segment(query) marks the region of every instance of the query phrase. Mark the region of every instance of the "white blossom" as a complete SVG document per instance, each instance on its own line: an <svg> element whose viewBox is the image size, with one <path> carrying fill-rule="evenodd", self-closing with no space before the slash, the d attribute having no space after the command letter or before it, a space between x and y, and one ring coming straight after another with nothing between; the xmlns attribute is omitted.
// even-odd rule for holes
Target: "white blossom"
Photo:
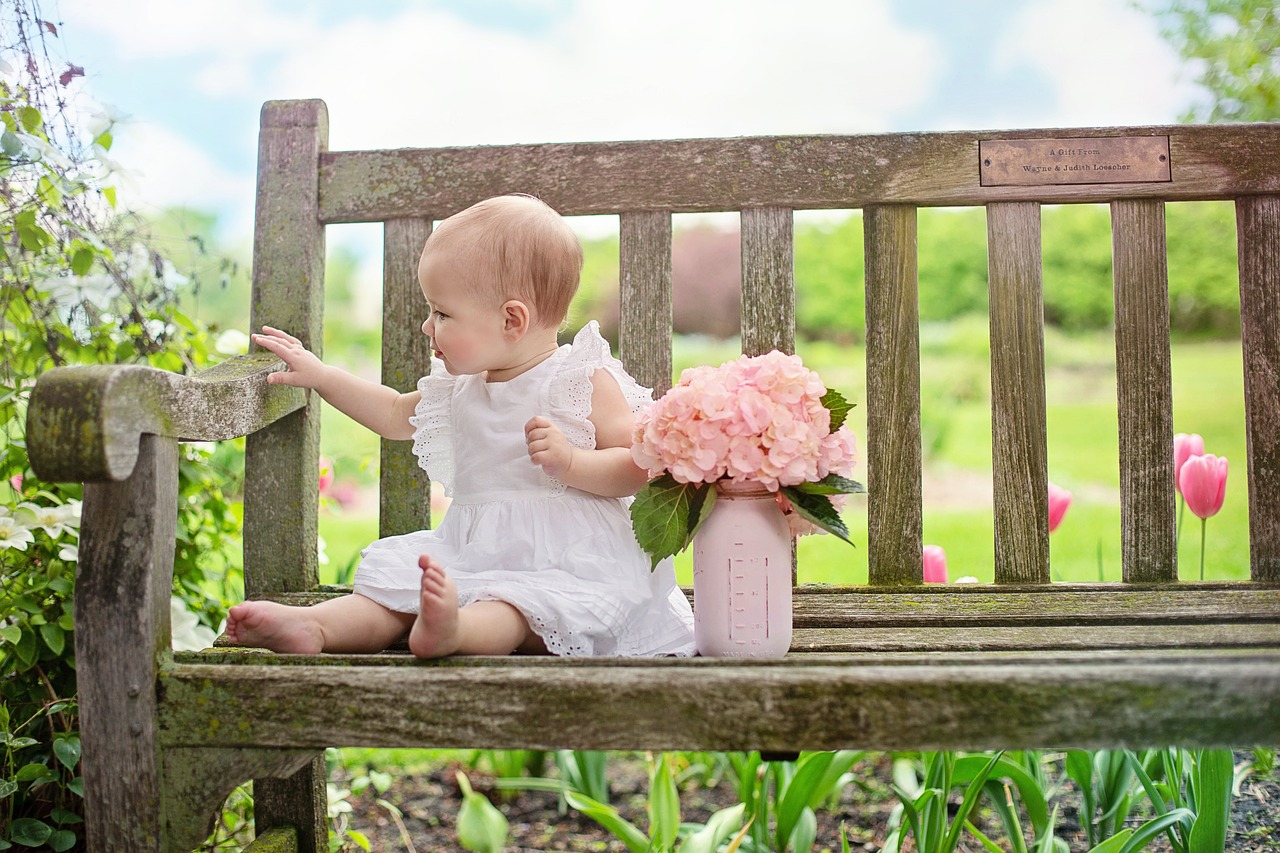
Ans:
<svg viewBox="0 0 1280 853"><path fill-rule="evenodd" d="M30 530L17 519L9 515L6 509L4 516L0 514L0 550L13 549L20 551L26 551L27 545L33 542L34 538Z"/></svg>
<svg viewBox="0 0 1280 853"><path fill-rule="evenodd" d="M227 329L216 338L214 346L218 353L229 356L247 353L250 341L249 335L237 329Z"/></svg>
<svg viewBox="0 0 1280 853"><path fill-rule="evenodd" d="M36 528L43 529L53 540L65 533L79 526L78 509L65 505L42 506L31 502L23 502L18 505L18 515L29 529Z"/></svg>
<svg viewBox="0 0 1280 853"><path fill-rule="evenodd" d="M78 562L78 544L67 543L62 545L58 555L60 559L66 562Z"/></svg>
<svg viewBox="0 0 1280 853"><path fill-rule="evenodd" d="M172 595L170 612L171 624L172 648L177 651L199 651L211 647L218 633L199 623L198 617L188 609L185 601L179 597Z"/></svg>

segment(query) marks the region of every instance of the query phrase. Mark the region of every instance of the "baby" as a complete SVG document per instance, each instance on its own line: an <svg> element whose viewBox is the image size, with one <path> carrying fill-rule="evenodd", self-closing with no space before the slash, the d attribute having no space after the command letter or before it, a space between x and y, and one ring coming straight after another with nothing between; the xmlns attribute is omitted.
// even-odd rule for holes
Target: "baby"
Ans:
<svg viewBox="0 0 1280 853"><path fill-rule="evenodd" d="M489 198L441 222L425 244L417 272L430 312L422 328L433 344L432 370L406 395L323 363L293 336L267 326L252 339L284 361L288 371L270 375L269 381L314 389L329 403L386 439L412 439L420 464L454 499L439 528L376 540L363 551L352 594L303 608L253 600L231 607L225 633L238 644L296 653L381 651L407 634L411 652L424 659L454 654L692 655L692 612L667 560L651 573L647 556L635 541L628 510L630 498L647 480L630 455L634 417L652 398L613 358L594 321L579 330L572 345L558 346L557 335L578 285L583 256L576 236L559 214L532 196Z"/></svg>

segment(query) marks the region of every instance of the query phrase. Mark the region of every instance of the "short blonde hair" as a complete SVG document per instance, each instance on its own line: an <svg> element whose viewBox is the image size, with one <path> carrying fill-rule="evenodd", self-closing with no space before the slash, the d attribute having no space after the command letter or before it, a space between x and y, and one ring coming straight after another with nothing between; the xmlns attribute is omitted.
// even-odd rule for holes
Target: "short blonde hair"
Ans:
<svg viewBox="0 0 1280 853"><path fill-rule="evenodd" d="M583 253L576 235L557 211L533 196L512 194L486 199L449 217L438 224L424 245L423 258L434 252L449 251L476 271L467 281L474 295L493 299L496 304L515 299L526 303L534 314L534 321L543 325L558 325L564 321L578 287L583 263Z"/></svg>

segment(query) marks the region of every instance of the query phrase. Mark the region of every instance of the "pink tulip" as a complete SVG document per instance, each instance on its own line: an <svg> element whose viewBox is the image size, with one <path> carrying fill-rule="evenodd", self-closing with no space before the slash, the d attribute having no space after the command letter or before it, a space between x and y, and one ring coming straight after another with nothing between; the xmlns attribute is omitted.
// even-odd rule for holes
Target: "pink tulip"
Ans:
<svg viewBox="0 0 1280 853"><path fill-rule="evenodd" d="M1174 438L1175 488L1181 494L1180 476L1181 470L1188 459L1194 456L1204 455L1204 439L1198 434L1177 433Z"/></svg>
<svg viewBox="0 0 1280 853"><path fill-rule="evenodd" d="M1057 529L1071 502L1072 498L1071 492L1052 483L1048 483L1048 527L1050 534Z"/></svg>
<svg viewBox="0 0 1280 853"><path fill-rule="evenodd" d="M945 551L941 546L933 545L924 545L923 550L923 578L925 583L946 583L948 578Z"/></svg>
<svg viewBox="0 0 1280 853"><path fill-rule="evenodd" d="M22 474L16 474L9 479L9 483L13 491L17 492L21 491L23 480L24 479Z"/></svg>
<svg viewBox="0 0 1280 853"><path fill-rule="evenodd" d="M1228 469L1228 459L1210 454L1189 457L1182 466L1178 478L1179 486L1188 507L1193 513L1202 519L1206 519L1218 513L1223 506Z"/></svg>

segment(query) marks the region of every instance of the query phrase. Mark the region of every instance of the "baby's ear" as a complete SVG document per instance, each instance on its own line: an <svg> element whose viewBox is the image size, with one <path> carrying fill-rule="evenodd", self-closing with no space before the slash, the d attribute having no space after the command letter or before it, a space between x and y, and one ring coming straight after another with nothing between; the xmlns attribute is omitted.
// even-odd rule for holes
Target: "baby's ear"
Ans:
<svg viewBox="0 0 1280 853"><path fill-rule="evenodd" d="M501 306L503 322L503 332L514 340L517 340L530 330L532 323L532 313L529 308L524 302L517 300L509 300Z"/></svg>

